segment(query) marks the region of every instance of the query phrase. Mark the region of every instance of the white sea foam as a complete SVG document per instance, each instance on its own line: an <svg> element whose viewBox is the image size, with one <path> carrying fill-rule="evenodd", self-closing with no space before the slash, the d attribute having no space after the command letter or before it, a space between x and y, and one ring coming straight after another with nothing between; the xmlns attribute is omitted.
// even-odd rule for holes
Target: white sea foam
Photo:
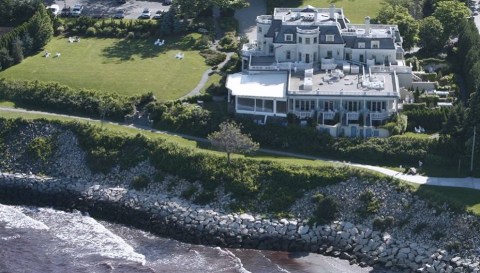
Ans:
<svg viewBox="0 0 480 273"><path fill-rule="evenodd" d="M58 250L60 248L62 252L80 258L100 256L105 258L118 259L134 262L144 265L146 263L145 256L136 252L133 247L128 244L121 238L110 231L94 219L88 216L84 216L80 213L70 213L49 209L42 208L32 216L48 225L51 230L51 234L60 239Z"/></svg>
<svg viewBox="0 0 480 273"><path fill-rule="evenodd" d="M233 253L227 249L223 249L219 247L214 248L222 255L226 256L232 259L233 262L235 263L237 271L241 273L251 273L251 272L244 268L243 264L240 258L239 258Z"/></svg>
<svg viewBox="0 0 480 273"><path fill-rule="evenodd" d="M21 210L17 208L12 206L2 205L0 203L0 221L4 226L5 228L12 229L28 229L47 230L50 228L46 225L40 221L35 220L32 218L24 214Z"/></svg>

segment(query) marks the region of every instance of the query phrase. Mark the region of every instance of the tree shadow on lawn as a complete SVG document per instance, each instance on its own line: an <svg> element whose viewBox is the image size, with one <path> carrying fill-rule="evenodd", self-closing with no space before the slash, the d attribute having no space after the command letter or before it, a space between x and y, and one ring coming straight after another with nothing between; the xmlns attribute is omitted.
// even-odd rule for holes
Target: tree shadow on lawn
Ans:
<svg viewBox="0 0 480 273"><path fill-rule="evenodd" d="M116 59L120 61L126 61L133 60L133 56L138 56L143 59L158 57L161 54L165 54L169 50L192 50L196 43L196 39L190 35L179 37L169 37L159 40L165 40L165 44L162 46L153 45L157 39L122 39L103 49L102 54L103 57L111 59Z"/></svg>

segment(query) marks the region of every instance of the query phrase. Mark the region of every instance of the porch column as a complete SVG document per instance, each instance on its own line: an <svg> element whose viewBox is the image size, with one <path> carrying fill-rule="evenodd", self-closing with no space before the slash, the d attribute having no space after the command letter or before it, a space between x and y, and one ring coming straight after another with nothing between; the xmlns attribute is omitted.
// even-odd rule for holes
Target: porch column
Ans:
<svg viewBox="0 0 480 273"><path fill-rule="evenodd" d="M275 116L277 112L276 109L276 99L273 99L273 112Z"/></svg>
<svg viewBox="0 0 480 273"><path fill-rule="evenodd" d="M238 110L238 98L239 97L235 96L235 112L239 111Z"/></svg>

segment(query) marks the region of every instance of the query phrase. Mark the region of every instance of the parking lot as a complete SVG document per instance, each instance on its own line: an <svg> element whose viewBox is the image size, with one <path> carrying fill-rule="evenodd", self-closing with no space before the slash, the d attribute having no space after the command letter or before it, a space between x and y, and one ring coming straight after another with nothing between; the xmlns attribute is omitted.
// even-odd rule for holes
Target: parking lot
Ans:
<svg viewBox="0 0 480 273"><path fill-rule="evenodd" d="M59 5L60 9L64 8L65 6L73 8L74 4L80 4L84 7L82 15L109 18L113 17L113 16L118 9L122 9L125 10L125 18L134 19L138 19L142 13L145 8L149 8L152 16L159 10L168 11L170 6L163 3L163 0L155 1L144 1L128 0L123 5L116 0L68 0L62 1L54 0L52 1L46 1L46 5L50 5L55 4Z"/></svg>

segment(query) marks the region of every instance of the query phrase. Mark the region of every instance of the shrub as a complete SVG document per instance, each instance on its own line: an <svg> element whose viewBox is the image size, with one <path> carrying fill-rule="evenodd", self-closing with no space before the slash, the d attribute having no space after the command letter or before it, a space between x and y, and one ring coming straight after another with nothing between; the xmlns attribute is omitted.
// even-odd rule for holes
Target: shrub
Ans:
<svg viewBox="0 0 480 273"><path fill-rule="evenodd" d="M393 227L395 221L394 217L390 216L386 216L388 217L376 217L373 222L372 227L373 225L373 230L378 230L382 232L392 227Z"/></svg>
<svg viewBox="0 0 480 273"><path fill-rule="evenodd" d="M131 183L131 185L134 189L138 191L142 190L146 188L150 182L150 180L148 176L144 175L141 175L134 177Z"/></svg>
<svg viewBox="0 0 480 273"><path fill-rule="evenodd" d="M202 205L206 205L214 201L215 197L215 196L214 192L210 191L205 191L198 194L194 201L197 204Z"/></svg>
<svg viewBox="0 0 480 273"><path fill-rule="evenodd" d="M197 192L197 188L195 186L191 185L188 188L181 193L181 197L187 200L188 200Z"/></svg>
<svg viewBox="0 0 480 273"><path fill-rule="evenodd" d="M208 65L212 66L217 65L224 61L226 58L226 54L221 52L219 52L209 49L205 50L200 51L200 55L204 57L205 59L205 63Z"/></svg>
<svg viewBox="0 0 480 273"><path fill-rule="evenodd" d="M87 154L87 164L91 171L95 173L103 173L105 174L111 171L112 167L116 165L118 161L118 151L108 150L103 147L98 147L90 150Z"/></svg>
<svg viewBox="0 0 480 273"><path fill-rule="evenodd" d="M88 27L85 33L88 36L92 36L90 37L96 36L97 32L97 30L93 27Z"/></svg>
<svg viewBox="0 0 480 273"><path fill-rule="evenodd" d="M379 200L375 197L373 192L370 190L368 190L364 192L359 196L359 200L362 202L362 206L357 209L357 213L362 217L366 217L370 215L375 214L380 208L380 204Z"/></svg>
<svg viewBox="0 0 480 273"><path fill-rule="evenodd" d="M318 204L317 202L317 207L314 213L314 218L317 223L321 224L325 224L330 222L334 220L339 211L339 203L334 197L330 196L325 197L318 195L316 197Z"/></svg>
<svg viewBox="0 0 480 273"><path fill-rule="evenodd" d="M35 159L41 160L43 162L47 162L51 155L53 154L54 150L54 146L53 141L51 137L36 137L28 144L27 151L30 156Z"/></svg>
<svg viewBox="0 0 480 273"><path fill-rule="evenodd" d="M222 51L236 51L238 48L238 44L237 39L234 32L227 32L224 37L221 38L219 42L221 52Z"/></svg>

